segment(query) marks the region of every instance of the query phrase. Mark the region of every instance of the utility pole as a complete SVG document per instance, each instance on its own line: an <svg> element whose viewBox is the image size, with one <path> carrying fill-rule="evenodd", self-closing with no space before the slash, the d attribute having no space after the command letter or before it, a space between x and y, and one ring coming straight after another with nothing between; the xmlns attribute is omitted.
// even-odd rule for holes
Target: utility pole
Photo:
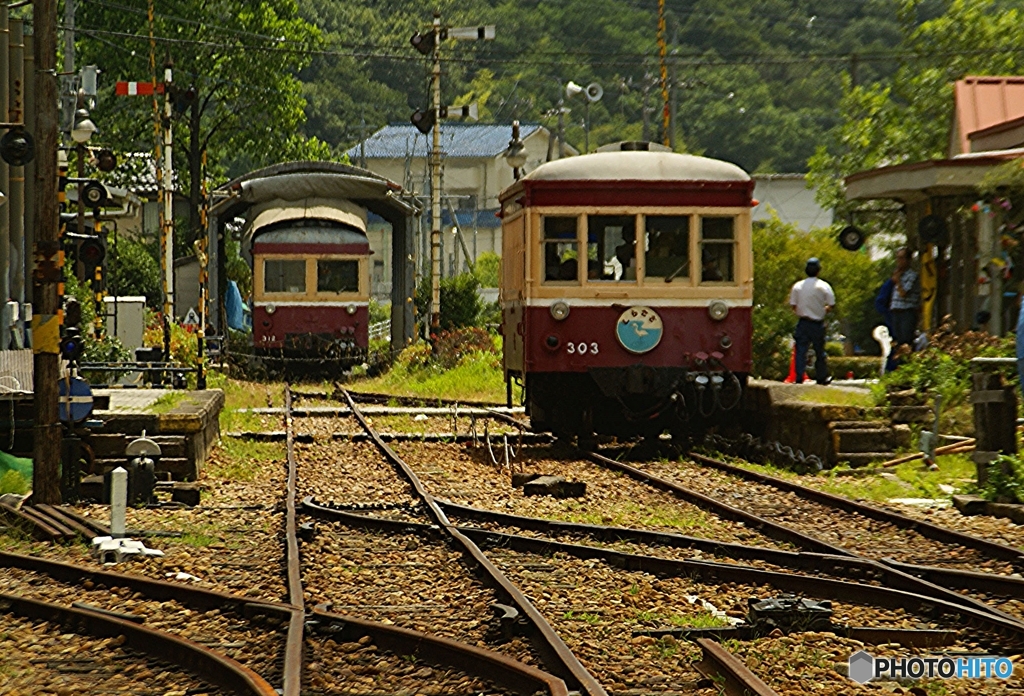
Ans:
<svg viewBox="0 0 1024 696"><path fill-rule="evenodd" d="M10 260L10 285L11 299L17 302L18 318L14 328L13 344L16 349L24 348L25 258L25 166L11 166L9 170L8 209L11 245ZM21 19L9 21L10 38L9 43L9 100L8 121L12 123L25 123L25 96L24 23Z"/></svg>
<svg viewBox="0 0 1024 696"><path fill-rule="evenodd" d="M11 245L10 224L11 213L9 205L0 206L0 350L8 350L10 346L10 323L7 314L7 303L10 298L10 279L9 270L11 266L10 249ZM9 11L6 0L0 1L0 119L8 121L8 88L10 71L8 62L9 42ZM8 196L10 168L6 162L0 160L0 190Z"/></svg>
<svg viewBox="0 0 1024 696"><path fill-rule="evenodd" d="M164 116L162 124L163 136L163 158L162 175L160 182L162 205L160 219L161 230L160 239L162 266L163 296L164 361L171 362L170 341L170 328L174 313L174 272L173 268L174 246L173 196L172 125L172 102L173 64L169 58L164 67Z"/></svg>
<svg viewBox="0 0 1024 696"><path fill-rule="evenodd" d="M432 26L433 40L431 93L432 97L431 107L434 120L432 131L432 147L430 160L431 176L431 215L432 219L431 236L431 333L436 335L440 329L441 218L441 136L440 132L441 120L441 93L440 88L441 66L440 60L441 26L440 12L435 12Z"/></svg>
<svg viewBox="0 0 1024 696"><path fill-rule="evenodd" d="M429 159L431 190L431 242L430 246L431 264L431 332L435 334L440 330L440 305L441 249L441 119L448 116L449 112L459 111L465 117L476 119L476 104L465 107L442 107L440 84L441 72L440 43L447 38L466 40L492 40L496 34L494 25L472 27L442 28L440 12L435 12L429 34L423 35L417 32L411 39L411 43L422 55L430 54L432 60L431 77L431 103L428 114L418 110L412 116L412 123L425 135L430 129L432 136L432 146Z"/></svg>
<svg viewBox="0 0 1024 696"><path fill-rule="evenodd" d="M33 281L33 305L34 399L35 421L33 456L33 501L38 504L61 504L59 464L62 434L58 418L58 399L60 320L58 302L58 287L62 279L62 260L60 255L57 164L58 136L57 114L54 107L58 102L56 67L56 47L57 25L56 0L33 0L33 10L36 104L35 136L37 149L34 224L36 235Z"/></svg>
<svg viewBox="0 0 1024 696"><path fill-rule="evenodd" d="M658 38L660 66L660 82L662 101L662 141L665 146L670 146L670 106L667 61L665 6L665 0L658 0Z"/></svg>

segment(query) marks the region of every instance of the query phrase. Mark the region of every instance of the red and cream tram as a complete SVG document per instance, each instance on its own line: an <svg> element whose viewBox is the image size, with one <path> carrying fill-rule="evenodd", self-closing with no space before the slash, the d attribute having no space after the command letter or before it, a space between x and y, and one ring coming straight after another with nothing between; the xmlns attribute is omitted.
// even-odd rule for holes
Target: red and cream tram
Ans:
<svg viewBox="0 0 1024 696"><path fill-rule="evenodd" d="M621 143L618 149L544 163L501 193L503 264L501 291L505 378L510 392L513 380L524 384L527 411L534 428L564 434L656 435L666 429L681 436L714 423L739 404L751 365L751 324L752 284L751 211L754 182L741 168L723 161L668 152L647 143Z"/></svg>
<svg viewBox="0 0 1024 696"><path fill-rule="evenodd" d="M253 261L253 341L257 355L312 369L343 367L365 360L368 346L369 304L370 285L368 260L371 253L366 235L366 210L343 199L320 204L272 205L257 212L246 235Z"/></svg>

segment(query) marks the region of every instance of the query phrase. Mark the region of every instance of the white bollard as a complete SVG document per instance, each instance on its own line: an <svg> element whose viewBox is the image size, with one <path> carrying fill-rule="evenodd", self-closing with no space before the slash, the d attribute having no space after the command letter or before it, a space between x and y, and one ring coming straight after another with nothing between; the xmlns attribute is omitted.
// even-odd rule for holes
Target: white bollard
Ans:
<svg viewBox="0 0 1024 696"><path fill-rule="evenodd" d="M127 487L127 471L121 467L117 467L111 473L111 519L110 528L112 537L121 538L125 537L126 521Z"/></svg>

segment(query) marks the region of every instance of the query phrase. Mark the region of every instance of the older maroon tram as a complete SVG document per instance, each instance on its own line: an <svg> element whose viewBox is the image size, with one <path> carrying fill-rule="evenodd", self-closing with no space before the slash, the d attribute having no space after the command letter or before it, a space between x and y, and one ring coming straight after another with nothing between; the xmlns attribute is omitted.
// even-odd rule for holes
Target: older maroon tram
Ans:
<svg viewBox="0 0 1024 696"><path fill-rule="evenodd" d="M370 289L368 260L371 253L366 235L366 210L347 201L335 200L317 205L304 200L301 205L280 204L267 207L257 212L247 234L253 265L253 341L257 355L272 362L276 358L286 365L322 371L362 362L367 356L369 316L368 309Z"/></svg>
<svg viewBox="0 0 1024 696"><path fill-rule="evenodd" d="M667 429L680 437L719 421L739 404L751 365L752 248L751 221L753 181L741 168L727 162L669 152L648 143L622 143L618 149L545 163L502 192L503 246L502 302L505 376L510 396L513 381L523 383L528 414L535 428L566 434L655 435Z"/></svg>

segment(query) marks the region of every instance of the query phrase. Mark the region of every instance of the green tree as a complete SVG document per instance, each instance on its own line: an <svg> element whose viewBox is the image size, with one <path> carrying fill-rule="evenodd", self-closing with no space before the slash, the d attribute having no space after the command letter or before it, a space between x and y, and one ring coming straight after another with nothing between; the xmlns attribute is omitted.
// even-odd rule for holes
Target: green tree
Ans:
<svg viewBox="0 0 1024 696"><path fill-rule="evenodd" d="M464 273L460 275L442 278L440 282L440 329L446 331L475 325L483 308L478 292L480 284L476 276L471 273ZM424 278L417 288L415 299L416 309L421 321L429 321L428 311L431 295L431 284L429 278Z"/></svg>
<svg viewBox="0 0 1024 696"><path fill-rule="evenodd" d="M113 244L109 245L110 257L108 264L113 276L107 287L112 291L116 288L117 293L122 296L145 296L147 306L154 309L158 308L161 301L160 271L154 249L140 241L128 238L119 238L115 254Z"/></svg>
<svg viewBox="0 0 1024 696"><path fill-rule="evenodd" d="M330 152L315 141L304 140L297 131L304 118L302 86L295 74L310 62L311 53L321 45L320 31L299 16L296 0L171 0L159 3L153 24L157 76L151 68L147 0L97 1L79 4L76 25L76 49L79 64L96 64L104 71L100 95L92 116L103 132L103 141L124 152L152 152L154 144L153 105L147 97L114 97L114 81L162 80L164 63L173 61L175 86L180 90L176 103L182 111L174 121L176 171L192 202L188 238L189 245L197 228L202 153L207 151L211 175L218 180L249 168L308 155L320 156ZM187 89L195 90L191 106L184 98Z"/></svg>
<svg viewBox="0 0 1024 696"><path fill-rule="evenodd" d="M776 378L788 367L790 356L789 339L792 335L796 320L789 304L789 294L793 284L805 277L804 268L808 257L817 256L822 262L821 278L832 285L836 295L836 305L828 320L829 335L841 334L867 350L874 344L869 332L881 321L873 309L873 300L885 277L888 262L874 262L866 252L849 252L839 247L834 231L827 228L803 232L773 216L770 221L755 226L753 236L754 264L755 271L753 320L754 328L754 375Z"/></svg>
<svg viewBox="0 0 1024 696"><path fill-rule="evenodd" d="M501 270L501 257L497 254L493 252L482 252L477 258L474 268L474 273L478 280L480 287L489 288L494 288L499 286Z"/></svg>
<svg viewBox="0 0 1024 696"><path fill-rule="evenodd" d="M947 154L953 106L953 83L967 75L1014 75L1024 70L1024 57L1017 48L1024 39L1024 18L1018 5L994 0L952 0L944 12L915 26L919 13L928 6L920 0L906 0L900 5L904 36L898 49L907 56L894 75L868 84L855 85L844 77L842 99L839 104L840 122L829 132L826 144L819 146L810 161L809 181L818 187L819 202L841 210L845 208L843 177L879 166L943 157Z"/></svg>

